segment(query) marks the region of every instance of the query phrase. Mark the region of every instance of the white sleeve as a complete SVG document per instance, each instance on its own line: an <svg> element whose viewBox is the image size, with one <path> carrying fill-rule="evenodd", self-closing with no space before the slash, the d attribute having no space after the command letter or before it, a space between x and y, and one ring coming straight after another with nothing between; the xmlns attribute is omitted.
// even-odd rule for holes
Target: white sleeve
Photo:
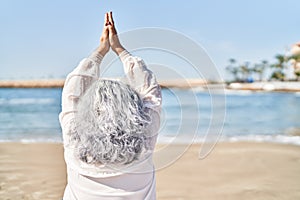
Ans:
<svg viewBox="0 0 300 200"><path fill-rule="evenodd" d="M141 58L132 56L130 53L125 50L120 54L120 58L123 64L125 73L127 77L130 86L138 93L139 93L143 101L145 106L160 113L162 99L161 94L161 89L159 85L153 72L148 69L145 63Z"/></svg>
<svg viewBox="0 0 300 200"><path fill-rule="evenodd" d="M82 60L79 64L66 78L62 94L62 111L59 116L60 123L62 128L64 141L66 141L67 137L69 136L71 131L74 127L72 127L72 122L74 122L74 113L76 112L77 106L79 100L92 83L96 81L99 77L99 66L103 58L101 54L99 54L96 49L89 57Z"/></svg>

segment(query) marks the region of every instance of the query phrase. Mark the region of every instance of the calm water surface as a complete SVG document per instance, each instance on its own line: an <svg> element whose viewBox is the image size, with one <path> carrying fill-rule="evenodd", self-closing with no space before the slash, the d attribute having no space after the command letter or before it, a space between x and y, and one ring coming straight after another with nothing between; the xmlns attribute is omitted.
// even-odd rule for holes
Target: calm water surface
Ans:
<svg viewBox="0 0 300 200"><path fill-rule="evenodd" d="M187 139L196 137L202 140L206 134L217 134L221 131L223 139L234 140L242 139L245 140L273 140L279 142L286 142L299 143L299 136L293 137L288 135L292 134L299 135L300 121L300 94L296 93L265 93L239 92L226 91L226 102L221 94L213 94L203 91L181 90L169 90L163 89L163 96L162 118L159 141L165 141L184 133ZM58 115L61 110L61 89L0 89L0 141L61 141L61 130L58 119Z"/></svg>

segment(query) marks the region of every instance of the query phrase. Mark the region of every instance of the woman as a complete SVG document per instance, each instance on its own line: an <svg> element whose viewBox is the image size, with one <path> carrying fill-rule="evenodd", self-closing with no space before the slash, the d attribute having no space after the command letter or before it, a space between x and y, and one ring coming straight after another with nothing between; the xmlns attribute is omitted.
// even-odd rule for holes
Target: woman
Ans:
<svg viewBox="0 0 300 200"><path fill-rule="evenodd" d="M118 38L111 12L105 14L105 21L102 35L100 39L100 45L89 57L85 59L67 76L62 95L62 111L59 116L62 129L65 150L64 155L67 166L67 176L68 182L64 194L63 200L76 199L88 200L101 199L128 199L133 200L156 199L155 184L155 172L152 160L152 155L160 122L161 98L161 91L154 75L140 58L132 56L121 44ZM126 83L104 79L99 79L99 65L110 48L118 55L123 64L126 77Z"/></svg>

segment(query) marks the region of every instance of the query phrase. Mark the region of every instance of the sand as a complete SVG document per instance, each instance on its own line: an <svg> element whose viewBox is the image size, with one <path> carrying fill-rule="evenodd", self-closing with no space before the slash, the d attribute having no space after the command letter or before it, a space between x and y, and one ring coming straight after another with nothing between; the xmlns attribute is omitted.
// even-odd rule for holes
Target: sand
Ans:
<svg viewBox="0 0 300 200"><path fill-rule="evenodd" d="M210 155L202 160L197 159L200 145L194 145L178 160L173 164L168 167L162 169L157 172L157 196L159 200L200 199L211 199L250 200L254 199L258 200L279 199L283 200L288 199L293 200L300 199L300 146L287 145L281 144L257 143L219 143ZM0 143L0 199L41 199L46 200L61 199L66 182L66 170L63 158L63 149L62 144L32 144L10 143Z"/></svg>
<svg viewBox="0 0 300 200"><path fill-rule="evenodd" d="M63 149L62 144L32 144L10 143L0 143L0 200L9 199L13 200L32 199L61 199L64 187L66 183L66 171L63 156Z"/></svg>

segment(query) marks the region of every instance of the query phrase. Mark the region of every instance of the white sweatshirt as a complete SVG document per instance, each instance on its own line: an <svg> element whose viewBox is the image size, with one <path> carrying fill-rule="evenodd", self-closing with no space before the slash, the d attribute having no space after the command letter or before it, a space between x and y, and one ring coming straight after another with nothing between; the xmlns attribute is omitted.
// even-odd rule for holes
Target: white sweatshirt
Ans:
<svg viewBox="0 0 300 200"><path fill-rule="evenodd" d="M64 194L63 200L97 200L101 199L106 200L110 199L117 200L125 199L132 200L151 200L156 199L155 178L155 171L151 156L147 159L139 163L129 166L124 170L117 170L109 168L105 166L96 166L89 164L83 162L74 155L74 148L70 142L70 137L77 127L74 125L76 109L78 101L93 82L99 79L99 67L103 57L96 51L87 58L83 59L75 69L67 76L62 94L62 111L59 116L60 121L63 133L64 148L65 150L64 155L67 166L67 170L68 182ZM139 94L143 101L144 105L150 109L152 120L152 124L149 126L151 133L156 136L152 145L154 150L156 139L160 124L161 96L161 91L154 75L146 66L142 59L131 56L127 51L123 51L120 56L127 79L127 83Z"/></svg>

